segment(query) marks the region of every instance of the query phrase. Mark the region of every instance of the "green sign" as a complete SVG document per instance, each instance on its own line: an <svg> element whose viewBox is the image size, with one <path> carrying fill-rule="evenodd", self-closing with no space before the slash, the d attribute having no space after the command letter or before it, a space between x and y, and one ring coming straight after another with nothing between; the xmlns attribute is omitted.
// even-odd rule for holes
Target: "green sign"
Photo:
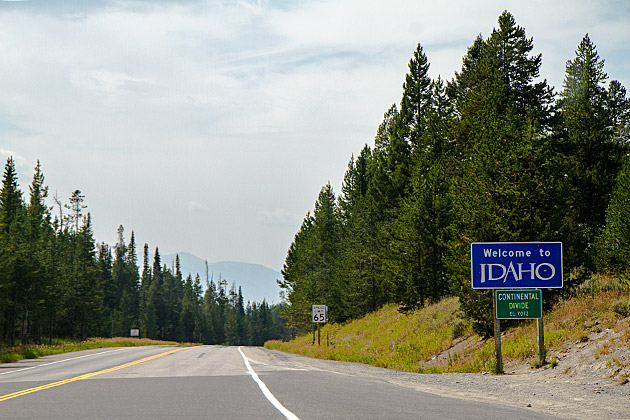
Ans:
<svg viewBox="0 0 630 420"><path fill-rule="evenodd" d="M496 310L496 315L497 319L533 319L542 317L542 295L541 290L495 290Z"/></svg>

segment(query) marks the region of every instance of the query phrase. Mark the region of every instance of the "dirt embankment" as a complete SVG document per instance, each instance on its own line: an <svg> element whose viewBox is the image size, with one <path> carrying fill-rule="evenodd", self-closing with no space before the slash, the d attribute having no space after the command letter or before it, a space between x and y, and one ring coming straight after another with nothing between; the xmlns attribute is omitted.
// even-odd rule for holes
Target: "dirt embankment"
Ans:
<svg viewBox="0 0 630 420"><path fill-rule="evenodd" d="M560 349L548 351L547 361L551 363L537 369L531 368L531 361L507 362L504 367L505 375L477 374L458 374L426 375L416 387L429 392L439 392L466 398L500 401L512 406L522 406L563 418L576 419L630 419L630 384L628 380L630 373L630 350L627 345L627 336L630 332L630 317L618 321L614 327L591 333L574 342L565 342ZM465 340L440 355L436 359L446 359L454 351L460 351L463 346L476 344Z"/></svg>

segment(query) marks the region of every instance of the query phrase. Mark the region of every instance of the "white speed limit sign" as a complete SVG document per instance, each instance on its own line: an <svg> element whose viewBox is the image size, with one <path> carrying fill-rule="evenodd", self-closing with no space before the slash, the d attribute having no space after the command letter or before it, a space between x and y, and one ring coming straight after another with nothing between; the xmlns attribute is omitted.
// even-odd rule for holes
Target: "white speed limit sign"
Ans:
<svg viewBox="0 0 630 420"><path fill-rule="evenodd" d="M315 323L326 323L327 321L327 306L325 305L312 305L312 322Z"/></svg>

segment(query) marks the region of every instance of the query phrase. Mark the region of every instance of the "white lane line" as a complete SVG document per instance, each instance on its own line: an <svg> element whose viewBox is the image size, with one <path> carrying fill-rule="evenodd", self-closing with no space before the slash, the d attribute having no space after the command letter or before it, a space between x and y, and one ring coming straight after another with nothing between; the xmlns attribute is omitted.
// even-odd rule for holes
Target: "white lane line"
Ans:
<svg viewBox="0 0 630 420"><path fill-rule="evenodd" d="M51 365L64 362L69 361L90 357L107 353L121 351L125 350L129 350L131 348L122 348L120 349L109 350L101 352L85 355L72 358L65 359L52 362L34 366L18 369L0 373L0 376L3 375L19 372L23 371Z"/></svg>
<svg viewBox="0 0 630 420"><path fill-rule="evenodd" d="M252 362L255 364L261 365L268 366L268 364L263 362L261 362L250 358L248 359L251 363Z"/></svg>
<svg viewBox="0 0 630 420"><path fill-rule="evenodd" d="M247 357L245 356L240 347L238 349L244 361L247 368L248 372L252 377L259 387L267 399L271 402L273 406L281 412L287 419L292 420L300 420L297 416L283 406L275 397L261 380L252 368Z"/></svg>

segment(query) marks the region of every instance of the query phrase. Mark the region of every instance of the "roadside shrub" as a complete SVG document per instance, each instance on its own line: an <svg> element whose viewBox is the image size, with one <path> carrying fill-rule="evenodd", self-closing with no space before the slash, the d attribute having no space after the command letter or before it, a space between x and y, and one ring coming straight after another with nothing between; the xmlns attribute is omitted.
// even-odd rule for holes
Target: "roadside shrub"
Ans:
<svg viewBox="0 0 630 420"><path fill-rule="evenodd" d="M612 304L612 310L623 318L630 316L630 301L626 300L620 300Z"/></svg>

